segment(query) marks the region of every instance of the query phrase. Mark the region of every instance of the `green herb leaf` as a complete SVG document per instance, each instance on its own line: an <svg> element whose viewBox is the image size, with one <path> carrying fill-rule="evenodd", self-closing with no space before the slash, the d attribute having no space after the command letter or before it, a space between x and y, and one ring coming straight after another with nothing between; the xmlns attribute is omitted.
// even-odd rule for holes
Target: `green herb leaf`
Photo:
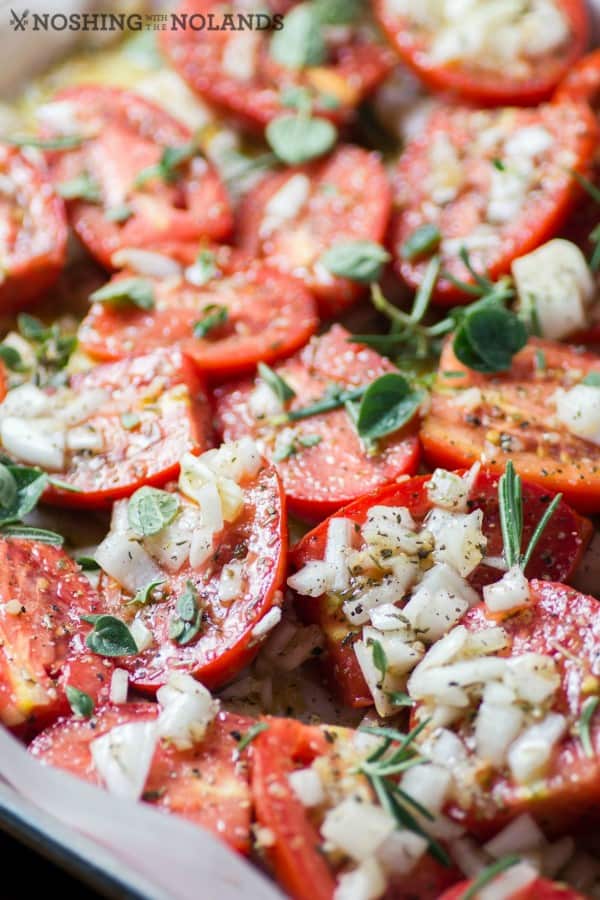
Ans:
<svg viewBox="0 0 600 900"><path fill-rule="evenodd" d="M100 567L96 560L91 557L83 556L75 558L75 562L80 566L83 571L99 571Z"/></svg>
<svg viewBox="0 0 600 900"><path fill-rule="evenodd" d="M91 696L83 691L71 685L66 685L65 690L66 696L72 711L78 718L90 718L94 710L94 702Z"/></svg>
<svg viewBox="0 0 600 900"><path fill-rule="evenodd" d="M269 48L269 52L272 58L281 65L289 69L297 70L310 66L317 66L324 62L327 52L320 20L314 5L310 3L302 3L291 10L285 17L282 29L273 33Z"/></svg>
<svg viewBox="0 0 600 900"><path fill-rule="evenodd" d="M387 251L380 244L366 240L355 240L335 244L322 255L319 261L328 271L337 276L346 278L361 283L369 283L379 280L383 267L391 258Z"/></svg>
<svg viewBox="0 0 600 900"><path fill-rule="evenodd" d="M298 165L321 156L329 151L337 141L337 131L334 125L327 120L319 117L309 118L305 115L284 114L271 120L265 132L267 141L277 158L288 165Z"/></svg>
<svg viewBox="0 0 600 900"><path fill-rule="evenodd" d="M65 491L71 493L82 493L83 489L75 486L53 476L48 476L48 483L53 487L59 490Z"/></svg>
<svg viewBox="0 0 600 900"><path fill-rule="evenodd" d="M284 405L296 396L295 392L289 384L270 367L263 362L259 362L257 367L259 377L271 390L280 401Z"/></svg>
<svg viewBox="0 0 600 900"><path fill-rule="evenodd" d="M196 323L193 328L193 334L195 338L202 339L206 337L213 329L217 328L227 322L228 318L228 311L227 307L216 304L208 304L203 311L205 314L203 318Z"/></svg>
<svg viewBox="0 0 600 900"><path fill-rule="evenodd" d="M3 525L0 530L4 536L16 539L30 540L54 546L62 546L64 543L64 537L54 532L29 526L21 525Z"/></svg>
<svg viewBox="0 0 600 900"><path fill-rule="evenodd" d="M357 19L364 8L363 0L314 0L312 5L319 20L325 25L339 25L352 24Z"/></svg>
<svg viewBox="0 0 600 900"><path fill-rule="evenodd" d="M48 382L52 384L54 374L65 367L77 344L77 337L73 334L63 334L57 322L47 326L38 319L28 314L20 314L17 319L17 326L20 334L34 346L37 361L36 380L37 384L43 384L46 377Z"/></svg>
<svg viewBox="0 0 600 900"><path fill-rule="evenodd" d="M126 412L121 414L120 419L121 423L125 429L130 430L134 429L139 425L141 420L139 414L132 412Z"/></svg>
<svg viewBox="0 0 600 900"><path fill-rule="evenodd" d="M72 179L61 183L57 186L57 191L61 197L68 200L75 199L80 199L95 204L100 204L102 201L102 194L100 185L89 174L84 172Z"/></svg>
<svg viewBox="0 0 600 900"><path fill-rule="evenodd" d="M504 162L500 159L498 158L493 158L491 161L493 166L499 171L506 171L506 166Z"/></svg>
<svg viewBox="0 0 600 900"><path fill-rule="evenodd" d="M313 403L301 408L292 410L285 415L283 421L297 421L346 406L346 404L359 400L363 397L367 389L367 386L345 389L339 386L335 386L332 390L328 392L321 398Z"/></svg>
<svg viewBox="0 0 600 900"><path fill-rule="evenodd" d="M176 611L169 623L169 637L180 645L185 645L191 642L200 632L202 625L202 610L200 606L198 593L192 581L188 580L184 592L177 598Z"/></svg>
<svg viewBox="0 0 600 900"><path fill-rule="evenodd" d="M27 371L27 366L24 365L21 355L14 347L6 344L0 344L0 359L10 371L20 372Z"/></svg>
<svg viewBox="0 0 600 900"><path fill-rule="evenodd" d="M2 484L0 491L0 526L5 526L20 522L24 517L34 509L48 483L48 476L39 469L9 464L0 464L0 476Z"/></svg>
<svg viewBox="0 0 600 900"><path fill-rule="evenodd" d="M578 724L578 732L586 757L592 759L596 756L593 744L591 732L591 722L600 702L600 696L590 697L584 702Z"/></svg>
<svg viewBox="0 0 600 900"><path fill-rule="evenodd" d="M104 216L107 220L122 223L129 220L134 214L134 210L127 203L123 203L110 207L106 208L104 212Z"/></svg>
<svg viewBox="0 0 600 900"><path fill-rule="evenodd" d="M238 743L237 750L238 757L242 753L257 736L269 728L268 722L257 722L250 727L240 739Z"/></svg>
<svg viewBox="0 0 600 900"><path fill-rule="evenodd" d="M129 500L128 507L128 522L133 531L138 535L144 537L156 534L172 522L180 508L180 501L176 494L148 486L144 486L136 491Z"/></svg>
<svg viewBox="0 0 600 900"><path fill-rule="evenodd" d="M399 373L388 373L379 377L367 388L361 402L357 420L357 430L360 437L372 441L386 436L398 430L413 418L424 398L424 392L412 388L407 380Z"/></svg>
<svg viewBox="0 0 600 900"><path fill-rule="evenodd" d="M581 383L588 386L600 387L600 372L591 372L583 378Z"/></svg>
<svg viewBox="0 0 600 900"><path fill-rule="evenodd" d="M290 85L283 88L280 97L283 106L309 112L312 104L312 96L310 91L305 87L294 85Z"/></svg>
<svg viewBox="0 0 600 900"><path fill-rule="evenodd" d="M393 705L399 707L412 707L415 705L415 701L407 694L401 691L393 691L387 693L388 698Z"/></svg>
<svg viewBox="0 0 600 900"><path fill-rule="evenodd" d="M547 367L546 354L541 350L536 348L535 355L535 366L537 371L545 371Z"/></svg>
<svg viewBox="0 0 600 900"><path fill-rule="evenodd" d="M373 664L380 674L382 679L385 678L388 666L387 659L384 649L380 641L372 639L370 642L372 649Z"/></svg>
<svg viewBox="0 0 600 900"><path fill-rule="evenodd" d="M426 223L417 228L406 240L401 247L401 257L410 261L423 258L432 254L439 246L441 239L441 233L437 225L430 223Z"/></svg>
<svg viewBox="0 0 600 900"><path fill-rule="evenodd" d="M318 434L304 434L306 435L301 435L297 438L297 442L304 448L308 448L316 446L322 442L322 436Z"/></svg>
<svg viewBox="0 0 600 900"><path fill-rule="evenodd" d="M523 557L521 563L523 570L525 570L538 543L551 518L562 499L563 495L559 492L553 499L544 512L544 513L537 525L531 538L529 544Z"/></svg>
<svg viewBox="0 0 600 900"><path fill-rule="evenodd" d="M152 581L136 592L129 604L136 604L144 606L154 601L153 594L156 588L157 588L165 583L165 579L159 579Z"/></svg>
<svg viewBox="0 0 600 900"><path fill-rule="evenodd" d="M104 303L112 306L121 307L133 306L148 311L153 309L155 305L154 290L151 280L138 277L130 277L128 278L119 278L110 282L94 292L90 296L90 301Z"/></svg>
<svg viewBox="0 0 600 900"><path fill-rule="evenodd" d="M510 460L506 464L505 471L499 480L498 488L499 513L503 540L504 556L507 567L511 568L520 563L523 525L523 513L521 479L515 471L512 461Z"/></svg>
<svg viewBox="0 0 600 900"><path fill-rule="evenodd" d="M488 885L491 882L499 875L522 860L520 856L514 854L503 857L484 869L471 884L467 890L460 896L459 900L473 900L484 886Z"/></svg>
<svg viewBox="0 0 600 900"><path fill-rule="evenodd" d="M70 150L81 146L85 139L84 137L76 135L68 135L46 139L42 139L37 136L21 136L3 137L2 141L13 146L22 147L32 147L44 150Z"/></svg>
<svg viewBox="0 0 600 900"><path fill-rule="evenodd" d="M155 165L149 166L139 172L134 183L134 188L140 188L153 179L157 178L169 183L173 182L178 178L180 166L186 163L198 153L198 147L195 141L191 141L183 145L164 147L159 162Z"/></svg>
<svg viewBox="0 0 600 900"><path fill-rule="evenodd" d="M93 630L87 635L86 644L97 655L108 657L117 657L138 654L138 649L134 639L127 625L119 619L111 615L100 615L98 616L86 616L82 617L84 621L93 624Z"/></svg>
<svg viewBox="0 0 600 900"><path fill-rule="evenodd" d="M26 313L22 313L18 315L17 323L19 332L21 336L30 341L39 342L45 340L49 335L49 329L38 319Z"/></svg>
<svg viewBox="0 0 600 900"><path fill-rule="evenodd" d="M528 337L526 327L519 317L500 306L489 304L478 306L465 314L463 321L455 335L453 347L455 355L463 364L476 371L488 374L509 370L513 356L526 345Z"/></svg>
<svg viewBox="0 0 600 900"><path fill-rule="evenodd" d="M186 279L196 286L202 286L206 284L218 274L218 268L216 262L216 255L214 252L204 249L198 255L194 264L186 270Z"/></svg>

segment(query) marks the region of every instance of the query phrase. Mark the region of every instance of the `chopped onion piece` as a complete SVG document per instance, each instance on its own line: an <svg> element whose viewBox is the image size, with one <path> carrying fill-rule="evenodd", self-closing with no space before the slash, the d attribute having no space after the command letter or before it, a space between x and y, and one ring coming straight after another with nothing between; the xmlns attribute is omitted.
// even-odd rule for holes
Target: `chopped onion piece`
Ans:
<svg viewBox="0 0 600 900"><path fill-rule="evenodd" d="M519 862L507 869L478 891L478 900L509 900L538 878L539 874L538 870L527 862Z"/></svg>
<svg viewBox="0 0 600 900"><path fill-rule="evenodd" d="M436 545L433 556L436 561L447 563L455 568L461 576L466 577L479 565L483 557L487 541L482 531L483 517L483 511L478 509L468 514L454 513L436 508L430 512L425 521L425 526L434 536Z"/></svg>
<svg viewBox="0 0 600 900"><path fill-rule="evenodd" d="M561 680L554 659L548 655L532 652L512 657L508 660L505 681L513 689L520 699L535 706L539 706L553 696L560 686Z"/></svg>
<svg viewBox="0 0 600 900"><path fill-rule="evenodd" d="M296 573L288 578L287 582L288 586L300 594L305 596L318 597L326 593L331 590L335 579L336 571L335 567L329 563L321 561L310 561L301 569Z"/></svg>
<svg viewBox="0 0 600 900"><path fill-rule="evenodd" d="M325 800L325 794L322 782L318 772L312 767L301 769L291 772L288 776L288 780L293 791L305 807L309 808L321 805Z"/></svg>
<svg viewBox="0 0 600 900"><path fill-rule="evenodd" d="M321 835L330 846L340 850L356 862L360 862L372 856L396 827L395 819L383 808L367 802L361 802L353 797L349 797L326 813L321 829Z"/></svg>
<svg viewBox="0 0 600 900"><path fill-rule="evenodd" d="M518 564L509 569L499 581L483 586L483 597L489 611L493 613L507 612L525 605L529 602L530 597L529 582Z"/></svg>
<svg viewBox="0 0 600 900"><path fill-rule="evenodd" d="M262 638L267 635L270 631L278 625L282 618L281 607L274 607L265 614L253 628L251 633L253 638Z"/></svg>
<svg viewBox="0 0 600 900"><path fill-rule="evenodd" d="M438 563L428 571L404 608L403 613L415 629L422 633L423 640L433 643L449 631L459 620L470 606L478 602L479 598L475 591L449 565Z"/></svg>
<svg viewBox="0 0 600 900"><path fill-rule="evenodd" d="M62 471L65 466L65 433L64 426L55 419L42 418L36 419L27 419L15 416L6 416L0 422L0 439L5 450L10 454L25 463L52 471Z"/></svg>
<svg viewBox="0 0 600 900"><path fill-rule="evenodd" d="M560 421L572 434L596 444L600 444L600 388L583 384L579 384L567 391L560 389L555 392L554 396L557 412L557 417Z"/></svg>
<svg viewBox="0 0 600 900"><path fill-rule="evenodd" d="M222 568L219 584L219 599L221 603L228 604L237 599L242 594L243 588L244 562L233 559Z"/></svg>
<svg viewBox="0 0 600 900"><path fill-rule="evenodd" d="M139 613L138 613L131 624L130 629L131 634L137 646L138 652L142 652L150 647L154 641L152 632L148 629Z"/></svg>
<svg viewBox="0 0 600 900"><path fill-rule="evenodd" d="M546 845L545 836L530 814L524 812L503 829L492 839L485 844L483 849L491 856L497 859L515 853L522 853L532 850L538 850Z"/></svg>
<svg viewBox="0 0 600 900"><path fill-rule="evenodd" d="M428 842L426 838L409 830L394 830L377 849L377 858L386 873L393 877L406 875L411 872L427 850Z"/></svg>
<svg viewBox="0 0 600 900"><path fill-rule="evenodd" d="M129 673L123 669L117 668L113 670L111 678L109 698L111 703L120 704L127 702Z"/></svg>
<svg viewBox="0 0 600 900"><path fill-rule="evenodd" d="M112 264L117 268L127 268L139 275L160 278L181 277L182 270L181 265L174 258L155 252L131 247L118 250L111 257Z"/></svg>
<svg viewBox="0 0 600 900"><path fill-rule="evenodd" d="M156 720L142 722L132 722L117 726L102 736L92 741L89 746L95 768L109 792L119 796L138 800L144 789L154 754L158 737Z"/></svg>
<svg viewBox="0 0 600 900"><path fill-rule="evenodd" d="M467 511L467 502L469 498L470 485L461 475L437 467L433 473L427 485L427 493L432 504L451 511L463 513Z"/></svg>
<svg viewBox="0 0 600 900"><path fill-rule="evenodd" d="M163 573L140 543L119 532L110 532L97 548L94 558L101 568L123 586L129 593L134 594L153 581L163 580Z"/></svg>
<svg viewBox="0 0 600 900"><path fill-rule="evenodd" d="M338 879L338 883L333 895L333 900L378 900L386 891L386 879L379 863L372 857L363 862L355 869L341 874Z"/></svg>
<svg viewBox="0 0 600 900"><path fill-rule="evenodd" d="M527 728L513 744L508 753L508 765L515 780L520 784L529 784L543 777L553 752L555 744L562 738L567 729L567 722L564 716L556 713L549 713L544 720Z"/></svg>
<svg viewBox="0 0 600 900"><path fill-rule="evenodd" d="M208 727L219 711L219 701L213 699L209 691L191 676L183 673L173 673L166 684L157 691L157 700L162 708L158 720L158 735L171 742L180 750L191 749L195 743L202 740Z"/></svg>
<svg viewBox="0 0 600 900"><path fill-rule="evenodd" d="M354 524L348 519L341 517L335 517L330 520L327 532L327 540L325 554L325 561L335 568L335 573L332 585L332 589L336 591L345 591L349 585L349 573L346 556L347 550L351 548L354 528Z"/></svg>

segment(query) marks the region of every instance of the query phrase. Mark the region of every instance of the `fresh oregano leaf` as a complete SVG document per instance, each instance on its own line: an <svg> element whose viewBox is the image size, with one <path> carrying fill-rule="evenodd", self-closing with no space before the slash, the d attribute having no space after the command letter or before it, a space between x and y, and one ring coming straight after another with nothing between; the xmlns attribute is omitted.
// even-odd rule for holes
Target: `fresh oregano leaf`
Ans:
<svg viewBox="0 0 600 900"><path fill-rule="evenodd" d="M346 278L361 283L369 283L379 280L383 267L391 258L388 252L380 244L366 240L355 240L335 244L322 255L319 261L328 271L337 276Z"/></svg>
<svg viewBox="0 0 600 900"><path fill-rule="evenodd" d="M175 518L180 506L180 501L176 494L148 486L144 486L136 491L129 500L128 507L128 517L129 525L136 534L143 537L153 535L159 532Z"/></svg>

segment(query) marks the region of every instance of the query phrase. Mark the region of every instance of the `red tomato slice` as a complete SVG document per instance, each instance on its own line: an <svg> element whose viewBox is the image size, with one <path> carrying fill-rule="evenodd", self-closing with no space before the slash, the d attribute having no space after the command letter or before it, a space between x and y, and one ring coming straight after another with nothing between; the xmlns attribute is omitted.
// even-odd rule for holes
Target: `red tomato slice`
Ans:
<svg viewBox="0 0 600 900"><path fill-rule="evenodd" d="M265 178L242 200L238 221L238 242L252 256L264 257L270 264L283 271L298 276L316 296L322 316L334 316L351 305L364 293L365 287L357 282L334 276L318 263L321 256L334 245L357 240L383 241L391 208L391 191L388 178L378 154L347 144L339 148L327 160L276 173ZM288 201L289 215L274 214L269 205L277 194L289 184L292 178L296 178L297 193L301 201L293 205Z"/></svg>
<svg viewBox="0 0 600 900"><path fill-rule="evenodd" d="M0 538L0 722L23 735L33 734L70 710L63 689L68 684L83 690L95 699L107 696L113 663L95 656L85 649L84 639L91 626L81 622L80 616L101 612L99 597L87 578L62 549L33 541Z"/></svg>
<svg viewBox="0 0 600 900"><path fill-rule="evenodd" d="M362 629L352 626L342 613L340 603L325 596L315 599L298 595L295 608L303 619L319 624L326 636L328 655L324 661L329 680L346 704L356 707L371 706L373 702L353 649L354 640L359 637ZM565 502L561 502L554 514L551 526L543 534L533 554L527 569L527 576L566 581L574 574L592 535L592 524L574 512ZM338 513L361 526L366 522L368 510L375 505L407 507L416 523L420 524L432 507L427 490L430 476L419 476L362 497ZM503 547L498 504L498 474L481 469L473 486L469 508L484 510L483 529L488 541L486 555L499 556ZM296 545L291 554L292 567L297 571L310 561L324 559L329 519L317 526ZM523 484L524 505L523 547L527 544L553 495L532 484ZM477 590L499 579L499 570L480 564L468 579Z"/></svg>
<svg viewBox="0 0 600 900"><path fill-rule="evenodd" d="M557 234L581 195L581 189L568 170L574 169L586 175L593 161L598 139L598 124L586 104L549 104L536 109L503 109L486 111L447 107L436 111L429 119L423 134L411 142L401 157L396 170L396 203L399 209L392 231L392 245L397 271L413 289L419 285L428 264L424 259L405 259L402 255L404 244L417 229L426 224L437 225L442 237L439 249L443 271L469 284L474 281L458 254L465 247L476 270L487 273L492 280L508 273L512 262ZM473 298L443 275L435 286L434 300L442 305L471 302Z"/></svg>
<svg viewBox="0 0 600 900"><path fill-rule="evenodd" d="M217 23L224 12L247 15L248 9L241 3L232 3L226 8L216 0L184 0L175 15L187 17L188 28L172 28L160 34L161 46L169 61L190 86L208 102L251 129L263 129L275 116L291 112L282 100L285 90L300 86L310 91L314 112L337 121L345 121L351 116L355 107L383 81L393 66L393 56L385 46L373 42L353 28L349 37L347 31L340 42L329 41L328 58L323 65L305 68L300 71L285 68L269 56L269 44L272 32L268 30L194 30L189 21L201 24L203 16L213 15ZM235 58L241 58L242 71L236 72Z"/></svg>
<svg viewBox="0 0 600 900"><path fill-rule="evenodd" d="M510 648L497 655L514 656L534 652L552 656L562 681L551 710L567 716L570 729L555 748L546 776L535 784L535 790L529 785L520 785L502 773L482 769L480 783L475 785L468 808L454 802L446 811L476 835L487 838L523 812L529 812L548 835L562 834L584 821L585 817L596 818L600 794L600 719L594 713L590 726L590 738L595 749L593 758L587 757L577 731L583 703L598 690L597 663L600 622L600 602L561 584L533 580L530 584L531 600L527 608L501 621L511 643ZM466 613L461 623L475 631L498 624L482 604Z"/></svg>
<svg viewBox="0 0 600 900"><path fill-rule="evenodd" d="M433 51L437 31L419 20L419 16L403 15L387 0L375 0L374 7L376 15L392 44L407 65L433 90L451 91L469 100L492 106L505 104L534 105L549 98L556 85L585 50L588 43L589 27L585 3L580 0L557 0L555 5L566 21L568 33L559 45L542 53L518 55L514 60L495 60L487 48L483 49L479 61L457 58L441 62ZM464 14L466 19L474 14L467 10ZM498 25L493 23L492 28L498 29Z"/></svg>
<svg viewBox="0 0 600 900"><path fill-rule="evenodd" d="M334 870L321 850L322 840L318 830L290 785L288 775L296 769L309 766L318 757L331 757L333 771L342 772L349 764L338 751L341 744L352 740L354 733L348 729L308 726L291 719L267 719L268 728L259 734L251 746L251 787L257 823L273 835L274 842L265 847L265 853L279 883L294 900L333 900L335 885ZM414 897L424 900L435 900L444 889L456 881L456 869L443 867L429 856L424 856L413 872L399 883L392 884L385 896L389 900L409 900Z"/></svg>
<svg viewBox="0 0 600 900"><path fill-rule="evenodd" d="M173 745L162 741L157 745L142 799L166 811L183 817L209 830L239 852L247 854L250 848L250 824L251 808L248 778L241 763L236 760L237 737L252 724L252 719L221 711L209 727L206 736L190 750L179 750ZM102 779L96 771L90 749L91 742L118 726L134 722L150 721L157 716L158 706L143 701L116 706L101 706L90 719L72 718L62 720L36 738L29 747L30 752L44 763L64 770L96 785L102 785Z"/></svg>
<svg viewBox="0 0 600 900"><path fill-rule="evenodd" d="M558 102L573 101L580 102L587 102L596 113L600 108L600 50L595 50L585 56L572 66L558 86L553 99Z"/></svg>
<svg viewBox="0 0 600 900"><path fill-rule="evenodd" d="M202 239L222 240L228 236L232 225L232 215L226 191L214 169L199 154L177 166L167 178L153 177L138 187L135 180L145 168L157 165L165 148L181 148L192 140L192 133L163 109L133 93L116 88L92 85L68 89L57 95L54 102L64 104L84 139L82 145L72 150L49 153L53 179L57 185L87 176L99 192L100 200L93 202L82 199L69 200L67 204L70 221L80 238L94 256L109 269L120 268L116 251L125 248L159 249L166 244L188 243L197 244ZM121 223L111 218L111 212L124 206L132 213Z"/></svg>
<svg viewBox="0 0 600 900"><path fill-rule="evenodd" d="M548 421L555 409L551 399L558 388L569 388L580 382L587 373L600 371L600 362L597 356L580 352L575 347L532 338L524 349L514 357L510 372L487 376L466 368L454 356L451 343L447 343L443 352L430 410L422 425L420 436L427 459L432 464L451 468L470 465L479 458L494 471L503 471L509 457L523 478L539 485L549 492L563 492L565 499L581 512L590 513L600 511L600 450L597 445L572 434L557 420ZM461 392L468 387L479 387L482 401L466 407L460 404ZM545 368L539 369L540 359L545 362Z"/></svg>
<svg viewBox="0 0 600 900"><path fill-rule="evenodd" d="M196 287L184 279L152 279L156 298L156 306L151 312L138 309L121 309L100 303L94 305L80 328L79 339L84 351L99 359L120 359L130 354L133 348L143 346L146 350L178 345L207 376L220 377L251 373L259 361L271 362L288 355L306 342L316 329L318 322L314 300L299 281L246 258L232 258L228 247L216 254L223 262L217 275L204 287ZM194 326L215 312L226 316L225 320L209 330L204 338L194 338Z"/></svg>
<svg viewBox="0 0 600 900"><path fill-rule="evenodd" d="M525 888L511 894L506 900L585 900L585 896L562 884L553 882L542 878L538 878ZM440 896L438 900L461 900L474 883L470 881L464 881L446 891Z"/></svg>
<svg viewBox="0 0 600 900"><path fill-rule="evenodd" d="M53 473L57 479L69 485L71 490L49 487L44 495L44 500L57 505L75 507L105 507L115 500L130 495L143 484L161 485L178 474L180 457L188 450L201 451L211 446L211 428L208 402L201 382L190 359L175 350L154 353L96 367L88 372L73 376L70 383L72 389L81 394L99 389L108 392L106 402L86 419L84 425L90 432L101 436L101 446L97 451L83 450L68 453L68 467L63 473ZM128 416L133 416L133 425L128 420Z"/></svg>
<svg viewBox="0 0 600 900"><path fill-rule="evenodd" d="M252 396L258 381L248 380L217 388L215 392L217 426L227 440L233 440L249 433L258 441L267 458L275 462L283 482L290 511L311 521L320 519L368 491L415 471L419 456L419 445L414 433L416 425L411 423L382 441L380 450L375 456L367 454L346 411L341 408L300 421L290 435L290 426L273 425L253 413ZM290 404L290 410L308 405L321 398L332 383L348 387L365 385L394 368L389 361L361 345L348 343L349 332L336 324L326 334L313 340L295 356L276 366L276 371L297 392ZM277 460L282 439L292 450L288 458Z"/></svg>
<svg viewBox="0 0 600 900"><path fill-rule="evenodd" d="M2 231L2 279L0 285L0 312L7 313L27 307L56 282L65 263L66 256L67 228L63 201L54 193L52 185L44 170L30 159L25 152L0 143L0 172L4 183L0 203L0 219Z"/></svg>
<svg viewBox="0 0 600 900"><path fill-rule="evenodd" d="M262 639L252 634L254 628L267 613L282 602L282 589L287 563L287 529L284 494L276 471L271 467L263 467L256 477L241 483L245 493L244 508L235 522L226 524L217 551L200 568L192 569L188 560L176 574L164 571L163 601L145 605L138 613L153 636L153 644L143 652L120 660L120 665L129 670L132 684L143 691L153 693L166 682L172 671L187 671L212 689L231 679L255 657ZM194 586L203 609L203 624L198 636L184 646L169 638L169 625L176 611L177 602L190 583ZM109 611L129 622L136 616L136 605L124 606L130 599L112 579L104 577L103 587ZM242 591L233 601L220 601L219 586L221 574L233 560L243 561Z"/></svg>

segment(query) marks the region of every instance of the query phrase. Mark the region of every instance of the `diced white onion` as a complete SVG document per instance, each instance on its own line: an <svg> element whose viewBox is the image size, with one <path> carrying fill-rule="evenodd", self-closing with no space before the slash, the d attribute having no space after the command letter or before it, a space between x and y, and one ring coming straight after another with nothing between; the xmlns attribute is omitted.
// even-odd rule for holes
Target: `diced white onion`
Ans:
<svg viewBox="0 0 600 900"><path fill-rule="evenodd" d="M163 568L172 573L178 572L186 562L190 554L192 534L200 526L201 516L197 508L190 505L183 505L173 521L155 534L144 538L143 543L145 549Z"/></svg>
<svg viewBox="0 0 600 900"><path fill-rule="evenodd" d="M241 595L243 587L244 563L237 560L232 560L222 568L219 584L219 599L221 603L228 604L237 599Z"/></svg>
<svg viewBox="0 0 600 900"><path fill-rule="evenodd" d="M248 403L250 412L256 419L260 419L281 414L283 410L283 404L275 392L262 380L258 378L256 386L250 395Z"/></svg>
<svg viewBox="0 0 600 900"><path fill-rule="evenodd" d="M322 561L310 561L301 569L296 573L288 578L287 585L301 595L314 597L318 597L331 590L335 579L336 569L333 565Z"/></svg>
<svg viewBox="0 0 600 900"><path fill-rule="evenodd" d="M104 440L102 434L95 428L90 425L82 425L71 428L66 434L66 446L68 450L75 452L88 451L92 453L100 453L104 448Z"/></svg>
<svg viewBox="0 0 600 900"><path fill-rule="evenodd" d="M446 768L432 763L411 768L404 774L401 784L403 790L424 807L433 815L440 813L449 796L452 779L451 772Z"/></svg>
<svg viewBox="0 0 600 900"><path fill-rule="evenodd" d="M201 567L211 556L213 552L214 533L210 530L202 527L194 530L191 537L191 541L189 551L189 561L192 568L196 569Z"/></svg>
<svg viewBox="0 0 600 900"><path fill-rule="evenodd" d="M509 658L507 662L507 671L505 675L505 683L513 688L518 697L527 703L538 706L548 700L560 687L561 679L554 659L548 655L531 652Z"/></svg>
<svg viewBox="0 0 600 900"><path fill-rule="evenodd" d="M456 512L466 513L469 494L469 486L461 476L453 472L438 468L433 473L427 484L427 491L429 498L433 505Z"/></svg>
<svg viewBox="0 0 600 900"><path fill-rule="evenodd" d="M358 867L348 872L341 873L333 895L333 900L378 900L386 891L386 880L380 865L375 858L369 858L361 863Z"/></svg>
<svg viewBox="0 0 600 900"><path fill-rule="evenodd" d="M544 720L527 728L513 744L508 753L508 764L513 777L520 784L529 784L543 777L553 752L555 744L562 738L568 726L565 717L556 713L549 713Z"/></svg>
<svg viewBox="0 0 600 900"><path fill-rule="evenodd" d="M301 173L297 173L288 178L280 189L270 197L265 207L263 219L259 229L261 237L266 237L278 230L282 225L296 217L300 212L310 196L311 183L307 175Z"/></svg>
<svg viewBox="0 0 600 900"><path fill-rule="evenodd" d="M478 900L509 900L538 878L539 874L536 868L526 862L519 862L507 869L478 891Z"/></svg>
<svg viewBox="0 0 600 900"><path fill-rule="evenodd" d="M502 703L494 702L493 684L485 689L483 700L478 711L475 723L475 746L477 755L480 759L488 762L498 769L505 763L509 748L521 732L524 722L524 713L515 703Z"/></svg>
<svg viewBox="0 0 600 900"><path fill-rule="evenodd" d="M579 384L567 391L557 390L554 396L557 412L557 417L572 434L596 444L600 444L600 388L591 385Z"/></svg>
<svg viewBox="0 0 600 900"><path fill-rule="evenodd" d="M119 249L111 256L111 263L116 268L127 268L139 275L160 278L180 277L182 270L180 265L174 258L155 252L131 247Z"/></svg>
<svg viewBox="0 0 600 900"><path fill-rule="evenodd" d="M484 845L484 850L496 859L515 853L521 853L542 848L546 843L545 836L530 814L525 813L519 816L503 829L492 839Z"/></svg>
<svg viewBox="0 0 600 900"><path fill-rule="evenodd" d="M487 541L482 531L483 517L483 511L478 509L468 514L453 514L447 511L435 508L427 517L424 524L427 529L434 535L436 547L433 554L436 561L448 563L463 577L468 576L481 562Z"/></svg>
<svg viewBox="0 0 600 900"><path fill-rule="evenodd" d="M349 797L326 813L321 829L321 835L329 845L342 851L353 860L360 862L372 856L388 836L395 830L396 824L392 816L381 807L367 802L361 802L353 797Z"/></svg>
<svg viewBox="0 0 600 900"><path fill-rule="evenodd" d="M56 416L70 426L82 423L103 407L109 398L109 392L101 388L95 388L76 393L70 392L64 395L57 393L54 407ZM65 401L61 401L63 395Z"/></svg>
<svg viewBox="0 0 600 900"><path fill-rule="evenodd" d="M470 606L478 602L478 596L468 583L449 566L443 563L438 563L428 571L404 608L403 613L416 631L423 632L422 637L425 641L432 643L448 632L460 619Z"/></svg>
<svg viewBox="0 0 600 900"><path fill-rule="evenodd" d="M128 538L125 534L111 531L98 547L94 557L99 566L108 574L121 584L129 593L134 594L152 581L164 580L162 571L139 542Z"/></svg>
<svg viewBox="0 0 600 900"><path fill-rule="evenodd" d="M368 511L366 520L361 529L363 539L371 546L386 549L399 550L409 553L415 553L419 549L416 543L417 536L415 532L416 526L409 511L404 507L393 507L380 505L371 507Z"/></svg>
<svg viewBox="0 0 600 900"><path fill-rule="evenodd" d="M153 642L153 634L146 626L140 613L134 619L130 626L130 632L137 646L138 652L142 652L150 647Z"/></svg>
<svg viewBox="0 0 600 900"><path fill-rule="evenodd" d="M109 697L111 703L120 704L127 702L129 673L123 669L117 668L113 670L111 678Z"/></svg>
<svg viewBox="0 0 600 900"><path fill-rule="evenodd" d="M377 858L386 873L390 875L392 878L409 874L415 867L427 850L428 842L426 838L409 830L397 830L389 835L377 850Z"/></svg>
<svg viewBox="0 0 600 900"><path fill-rule="evenodd" d="M0 422L0 439L5 450L10 454L25 463L52 471L62 471L65 466L65 432L63 426L54 419L26 419L14 416L6 416Z"/></svg>
<svg viewBox="0 0 600 900"><path fill-rule="evenodd" d="M166 684L157 691L157 700L162 708L157 723L159 736L173 743L180 750L190 749L197 742L202 740L208 727L219 711L219 701L213 699L209 691L191 676L183 673L173 673Z"/></svg>
<svg viewBox="0 0 600 900"><path fill-rule="evenodd" d="M321 805L325 800L325 794L322 782L318 772L312 767L301 769L291 772L288 776L288 780L293 791L305 807L309 808Z"/></svg>
<svg viewBox="0 0 600 900"><path fill-rule="evenodd" d="M327 531L327 540L325 554L325 562L334 567L335 571L332 585L332 589L336 591L345 591L349 585L349 574L346 557L347 550L351 548L354 528L354 523L344 517L335 517L330 520Z"/></svg>
<svg viewBox="0 0 600 900"><path fill-rule="evenodd" d="M529 582L518 564L509 569L499 581L483 586L483 597L489 611L493 613L506 612L524 606L529 602L530 597Z"/></svg>
<svg viewBox="0 0 600 900"><path fill-rule="evenodd" d="M156 720L141 722L132 722L117 726L90 743L90 751L95 768L109 792L119 796L138 800L143 791L150 769L158 738Z"/></svg>
<svg viewBox="0 0 600 900"><path fill-rule="evenodd" d="M396 603L402 600L416 577L416 566L406 557L395 557L393 571L389 574L385 574L381 580L372 586L362 591L354 598L344 601L342 609L349 622L358 625L367 623L374 608L380 605L388 605Z"/></svg>
<svg viewBox="0 0 600 900"><path fill-rule="evenodd" d="M262 638L278 625L282 618L281 607L274 607L265 614L253 628L251 633L253 638Z"/></svg>

